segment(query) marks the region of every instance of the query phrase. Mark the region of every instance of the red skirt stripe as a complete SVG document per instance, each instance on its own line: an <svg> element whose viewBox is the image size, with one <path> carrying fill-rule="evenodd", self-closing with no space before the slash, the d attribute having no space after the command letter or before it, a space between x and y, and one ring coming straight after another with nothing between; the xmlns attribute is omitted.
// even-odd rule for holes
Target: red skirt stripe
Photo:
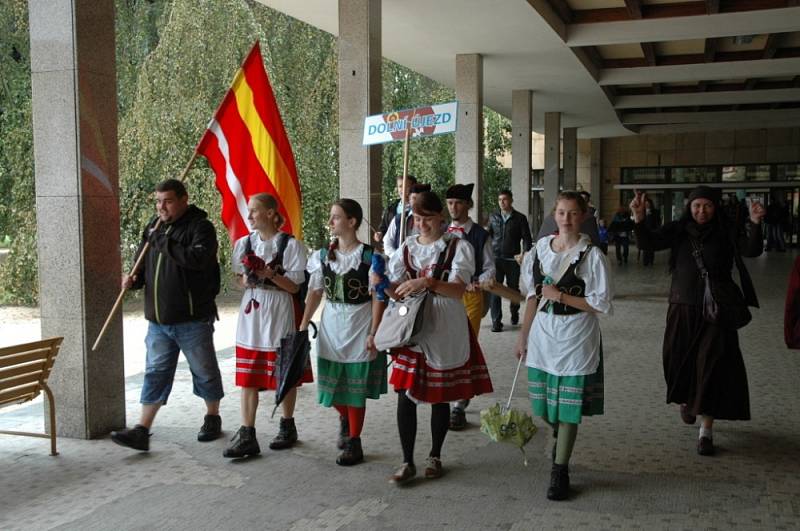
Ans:
<svg viewBox="0 0 800 531"><path fill-rule="evenodd" d="M260 351L246 348L236 345L236 366L235 385L241 387L254 387L264 390L277 390L277 381L275 373L277 355L276 351ZM306 368L298 385L314 382L310 362Z"/></svg>
<svg viewBox="0 0 800 531"><path fill-rule="evenodd" d="M424 354L406 348L392 349L394 365L389 382L393 385L396 391L409 390L412 397L427 403L435 403L469 399L477 395L493 392L493 388L487 366L481 350L472 330L470 328L470 357L464 365L446 370L435 369L427 365Z"/></svg>

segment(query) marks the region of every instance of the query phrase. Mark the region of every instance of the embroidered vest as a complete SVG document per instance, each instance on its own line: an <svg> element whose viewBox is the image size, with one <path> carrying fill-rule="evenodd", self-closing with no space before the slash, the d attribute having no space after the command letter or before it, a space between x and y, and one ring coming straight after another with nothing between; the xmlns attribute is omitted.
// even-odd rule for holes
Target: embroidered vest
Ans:
<svg viewBox="0 0 800 531"><path fill-rule="evenodd" d="M351 269L342 275L336 274L327 261L328 248L324 247L320 250L323 280L326 297L331 301L349 304L361 304L371 301L371 296L369 289L369 272L371 265L373 250L371 246L365 244L362 249L361 261L357 270Z"/></svg>
<svg viewBox="0 0 800 531"><path fill-rule="evenodd" d="M577 260L570 265L556 286L562 292L568 295L580 297L585 297L585 283L576 273L577 266L581 264L593 245L589 244L579 255ZM545 280L546 276L543 271L537 254L535 257L532 270L537 300L542 298L542 286ZM581 313L582 310L563 304L550 301L541 310L549 312L552 307L552 313L556 315L570 315Z"/></svg>

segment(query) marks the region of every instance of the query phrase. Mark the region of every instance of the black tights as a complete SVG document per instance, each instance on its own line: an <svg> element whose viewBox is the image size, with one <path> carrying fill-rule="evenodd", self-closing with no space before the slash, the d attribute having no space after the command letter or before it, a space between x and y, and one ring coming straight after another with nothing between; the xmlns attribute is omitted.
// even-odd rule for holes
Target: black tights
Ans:
<svg viewBox="0 0 800 531"><path fill-rule="evenodd" d="M399 391L398 395L397 410L397 421L402 448L404 463L414 464L414 450L417 428L417 405L407 397L405 391ZM432 404L431 423L432 447L429 455L437 458L441 456L441 451L449 426L450 406L448 402Z"/></svg>

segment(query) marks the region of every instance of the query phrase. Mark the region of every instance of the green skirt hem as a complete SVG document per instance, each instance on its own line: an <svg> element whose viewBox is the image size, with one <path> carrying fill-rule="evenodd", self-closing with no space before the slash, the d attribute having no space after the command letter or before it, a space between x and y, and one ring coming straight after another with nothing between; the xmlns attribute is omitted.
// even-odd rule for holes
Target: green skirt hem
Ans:
<svg viewBox="0 0 800 531"><path fill-rule="evenodd" d="M357 407L365 407L367 399L377 399L388 392L386 358L385 354L378 354L373 361L353 363L344 363L318 358L317 376L318 402L327 408L335 405Z"/></svg>
<svg viewBox="0 0 800 531"><path fill-rule="evenodd" d="M602 352L597 372L588 375L574 376L557 376L536 368L528 368L529 392L533 414L543 418L550 424L562 422L580 424L582 417L600 415L604 414L604 385Z"/></svg>

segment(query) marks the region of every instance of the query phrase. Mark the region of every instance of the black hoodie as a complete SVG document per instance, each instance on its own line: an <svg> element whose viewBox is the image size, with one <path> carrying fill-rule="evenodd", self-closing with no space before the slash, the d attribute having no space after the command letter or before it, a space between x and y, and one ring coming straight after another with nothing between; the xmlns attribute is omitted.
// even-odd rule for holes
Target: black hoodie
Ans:
<svg viewBox="0 0 800 531"><path fill-rule="evenodd" d="M132 289L145 288L145 319L161 324L173 324L208 319L217 316L215 299L220 287L220 270L217 258L218 244L214 227L203 210L191 204L183 216L171 223L161 224L157 230L152 230L158 218L154 216L144 231L137 256L146 241L151 243Z"/></svg>

